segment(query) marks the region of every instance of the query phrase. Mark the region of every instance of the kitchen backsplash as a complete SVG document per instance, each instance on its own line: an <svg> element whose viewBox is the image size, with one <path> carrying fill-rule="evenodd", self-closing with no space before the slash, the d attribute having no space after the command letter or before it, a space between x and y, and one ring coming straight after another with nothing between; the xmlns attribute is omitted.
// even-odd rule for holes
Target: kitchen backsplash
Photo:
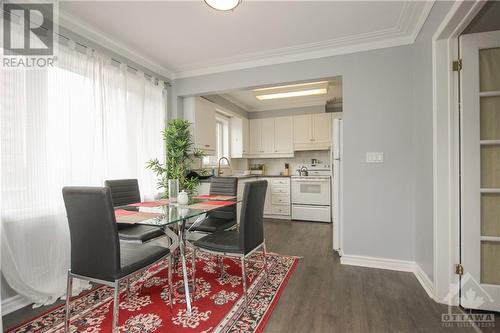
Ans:
<svg viewBox="0 0 500 333"><path fill-rule="evenodd" d="M298 168L303 165L311 164L311 159L315 159L319 161L320 164L331 164L330 157L330 151L298 151L293 158L284 158L268 159L270 158L262 159L249 159L248 162L249 165L254 164L265 164L265 170L266 174L271 175L279 175L283 171L285 167L285 163L289 163L290 167L290 174L295 175Z"/></svg>

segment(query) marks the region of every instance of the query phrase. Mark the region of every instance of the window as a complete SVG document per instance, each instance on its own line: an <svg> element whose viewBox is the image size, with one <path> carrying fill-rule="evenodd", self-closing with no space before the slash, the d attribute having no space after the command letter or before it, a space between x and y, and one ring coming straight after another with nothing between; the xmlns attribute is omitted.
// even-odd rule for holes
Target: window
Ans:
<svg viewBox="0 0 500 333"><path fill-rule="evenodd" d="M223 157L229 158L229 119L223 115L217 113L216 120L216 149L214 155L204 157L203 164L205 167L216 166L218 165L218 161ZM222 160L221 165L227 166L228 164L226 160Z"/></svg>

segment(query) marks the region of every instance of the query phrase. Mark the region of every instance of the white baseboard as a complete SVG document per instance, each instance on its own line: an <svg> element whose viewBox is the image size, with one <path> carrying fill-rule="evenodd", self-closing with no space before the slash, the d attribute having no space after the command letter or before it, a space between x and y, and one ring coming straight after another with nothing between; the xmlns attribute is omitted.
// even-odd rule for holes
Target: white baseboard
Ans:
<svg viewBox="0 0 500 333"><path fill-rule="evenodd" d="M5 315L11 313L24 307L30 304L32 304L32 302L31 302L25 298L19 295L18 295L2 300L1 305L2 315Z"/></svg>
<svg viewBox="0 0 500 333"><path fill-rule="evenodd" d="M412 272L428 295L429 297L433 299L433 283L422 269L418 263L411 261L399 260L364 256L350 255L343 255L340 259L341 264L346 265L383 269L407 272Z"/></svg>
<svg viewBox="0 0 500 333"><path fill-rule="evenodd" d="M419 282L427 293L429 297L433 299L434 297L434 287L433 283L428 276L423 270L419 264L415 262L415 268L413 272Z"/></svg>
<svg viewBox="0 0 500 333"><path fill-rule="evenodd" d="M352 255L348 255L344 254L341 258L341 264L348 265L366 267L392 270L408 272L413 272L415 263L410 261L399 260L382 258L362 256Z"/></svg>

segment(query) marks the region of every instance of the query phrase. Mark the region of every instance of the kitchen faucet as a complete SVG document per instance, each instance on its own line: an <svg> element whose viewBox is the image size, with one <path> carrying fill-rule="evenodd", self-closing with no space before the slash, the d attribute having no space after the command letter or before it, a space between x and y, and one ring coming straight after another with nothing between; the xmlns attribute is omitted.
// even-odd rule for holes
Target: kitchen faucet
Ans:
<svg viewBox="0 0 500 333"><path fill-rule="evenodd" d="M224 158L227 162L228 166L230 166L230 162L228 158L224 157L221 157L218 162L218 167L217 176L220 176L221 174L220 168L221 166L221 162Z"/></svg>

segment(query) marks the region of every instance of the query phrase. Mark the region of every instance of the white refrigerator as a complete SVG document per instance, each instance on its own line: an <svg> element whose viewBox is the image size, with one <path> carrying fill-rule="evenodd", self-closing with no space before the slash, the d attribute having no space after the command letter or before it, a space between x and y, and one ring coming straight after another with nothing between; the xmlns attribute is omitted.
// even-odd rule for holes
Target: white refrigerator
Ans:
<svg viewBox="0 0 500 333"><path fill-rule="evenodd" d="M343 135L343 123L342 119L333 119L333 131L332 136L333 142L331 151L332 157L332 198L333 196L332 205L333 235L333 250L338 251L341 256L342 252L342 239L341 235L342 229L342 150L343 144L342 139Z"/></svg>

